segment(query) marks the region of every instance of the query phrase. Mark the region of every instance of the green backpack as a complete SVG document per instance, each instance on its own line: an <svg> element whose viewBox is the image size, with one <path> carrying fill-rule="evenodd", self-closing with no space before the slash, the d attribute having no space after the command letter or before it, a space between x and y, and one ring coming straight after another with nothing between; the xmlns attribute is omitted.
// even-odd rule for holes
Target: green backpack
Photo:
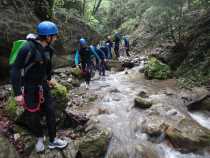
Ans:
<svg viewBox="0 0 210 158"><path fill-rule="evenodd" d="M12 50L10 54L9 61L9 65L15 64L14 63L19 52L24 45L25 47L25 45L27 42L27 40L16 40L18 41L14 41L13 44Z"/></svg>

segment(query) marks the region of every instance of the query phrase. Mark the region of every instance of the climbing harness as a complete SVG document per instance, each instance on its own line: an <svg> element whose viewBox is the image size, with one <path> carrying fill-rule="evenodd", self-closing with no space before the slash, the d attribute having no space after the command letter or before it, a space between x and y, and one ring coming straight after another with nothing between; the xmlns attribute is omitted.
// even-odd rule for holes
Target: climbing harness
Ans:
<svg viewBox="0 0 210 158"><path fill-rule="evenodd" d="M21 89L22 95L24 99L23 100L23 104L22 102L23 109L24 107L27 111L31 112L35 112L40 111L41 104L44 103L45 99L44 98L43 92L43 88L40 84L38 87L39 87L38 98L38 102L36 108L32 109L28 107L30 106L28 106L25 99L26 95L24 88L23 86Z"/></svg>

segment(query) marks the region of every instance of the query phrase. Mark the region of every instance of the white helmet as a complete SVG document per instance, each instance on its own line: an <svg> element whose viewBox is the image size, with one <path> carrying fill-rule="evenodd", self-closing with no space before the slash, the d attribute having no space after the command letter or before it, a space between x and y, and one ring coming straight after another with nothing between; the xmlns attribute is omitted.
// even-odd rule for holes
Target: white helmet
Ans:
<svg viewBox="0 0 210 158"><path fill-rule="evenodd" d="M29 39L36 39L38 36L37 35L33 33L29 33L26 37L27 41Z"/></svg>

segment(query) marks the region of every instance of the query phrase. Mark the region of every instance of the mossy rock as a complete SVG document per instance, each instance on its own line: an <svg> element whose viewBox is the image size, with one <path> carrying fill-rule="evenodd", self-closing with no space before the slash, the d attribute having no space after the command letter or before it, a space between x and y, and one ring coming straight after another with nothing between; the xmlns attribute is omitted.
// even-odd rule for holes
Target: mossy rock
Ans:
<svg viewBox="0 0 210 158"><path fill-rule="evenodd" d="M66 97L68 92L66 87L58 83L56 83L51 92L53 96L60 97Z"/></svg>
<svg viewBox="0 0 210 158"><path fill-rule="evenodd" d="M107 62L106 67L108 70L111 70L116 72L121 71L122 71L126 68L123 67L121 62L117 60L111 60Z"/></svg>
<svg viewBox="0 0 210 158"><path fill-rule="evenodd" d="M55 106L56 110L56 120L58 127L63 127L65 122L66 117L65 110L67 106L68 100L68 92L66 87L58 83L56 83L56 84L51 91L52 95L52 102L53 100L52 104Z"/></svg>
<svg viewBox="0 0 210 158"><path fill-rule="evenodd" d="M56 84L51 91L53 100L53 103L55 103L55 105L58 111L61 112L62 110L62 113L65 109L67 105L68 99L68 92L66 87L58 83L56 83Z"/></svg>
<svg viewBox="0 0 210 158"><path fill-rule="evenodd" d="M82 137L80 141L79 142L79 152L82 157L83 158L99 158L104 157L105 153L106 153L111 136L111 135L110 131L103 129L104 130L95 129L90 131L83 137Z"/></svg>
<svg viewBox="0 0 210 158"><path fill-rule="evenodd" d="M21 106L17 105L17 104L14 97L12 96L11 95L7 101L5 108L5 110L7 113L10 119L12 119L14 121L18 121L21 115L23 114L24 110Z"/></svg>
<svg viewBox="0 0 210 158"><path fill-rule="evenodd" d="M202 127L193 121L189 119L185 118L186 119L181 120L178 125L177 127L169 127L166 131L166 135L167 137L173 145L176 148L183 152L195 152L206 147L210 146L210 132L209 130Z"/></svg>
<svg viewBox="0 0 210 158"><path fill-rule="evenodd" d="M19 156L15 149L15 147L10 143L9 142L6 138L1 135L0 136L0 157L3 158L19 158Z"/></svg>
<svg viewBox="0 0 210 158"><path fill-rule="evenodd" d="M136 96L134 103L136 108L137 107L138 107L142 109L146 109L151 107L152 106L152 102L144 98L138 96L137 98Z"/></svg>
<svg viewBox="0 0 210 158"><path fill-rule="evenodd" d="M83 79L83 76L80 69L78 68L73 68L71 69L71 73L75 78L82 79Z"/></svg>
<svg viewBox="0 0 210 158"><path fill-rule="evenodd" d="M93 96L90 96L88 99L89 102L93 102L97 100L98 96L97 98L97 95Z"/></svg>
<svg viewBox="0 0 210 158"><path fill-rule="evenodd" d="M172 74L171 70L169 66L163 63L154 57L150 57L147 64L145 66L145 72L144 70L145 77L147 77L149 79L155 79L164 80L170 78Z"/></svg>

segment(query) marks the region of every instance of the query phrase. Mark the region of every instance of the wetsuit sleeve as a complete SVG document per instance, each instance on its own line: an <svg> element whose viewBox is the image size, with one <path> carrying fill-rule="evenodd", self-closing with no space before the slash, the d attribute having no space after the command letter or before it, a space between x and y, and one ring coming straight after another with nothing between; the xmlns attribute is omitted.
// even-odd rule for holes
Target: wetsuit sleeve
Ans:
<svg viewBox="0 0 210 158"><path fill-rule="evenodd" d="M97 59L98 60L100 60L100 58L93 47L90 47L91 54L92 52Z"/></svg>
<svg viewBox="0 0 210 158"><path fill-rule="evenodd" d="M20 51L17 56L15 63L12 65L11 70L11 81L15 97L16 96L17 96L21 94L22 79L21 74L21 69L24 67L25 61L27 54L28 53L30 48L28 46L24 46Z"/></svg>
<svg viewBox="0 0 210 158"><path fill-rule="evenodd" d="M112 58L111 57L111 51L107 45L106 49L108 53L107 52L108 56L108 59Z"/></svg>
<svg viewBox="0 0 210 158"><path fill-rule="evenodd" d="M79 63L80 56L79 55L79 51L80 50L76 49L75 60L75 65L78 65Z"/></svg>
<svg viewBox="0 0 210 158"><path fill-rule="evenodd" d="M106 57L104 51L103 51L100 49L98 49L98 52L99 50L102 55L104 60Z"/></svg>

